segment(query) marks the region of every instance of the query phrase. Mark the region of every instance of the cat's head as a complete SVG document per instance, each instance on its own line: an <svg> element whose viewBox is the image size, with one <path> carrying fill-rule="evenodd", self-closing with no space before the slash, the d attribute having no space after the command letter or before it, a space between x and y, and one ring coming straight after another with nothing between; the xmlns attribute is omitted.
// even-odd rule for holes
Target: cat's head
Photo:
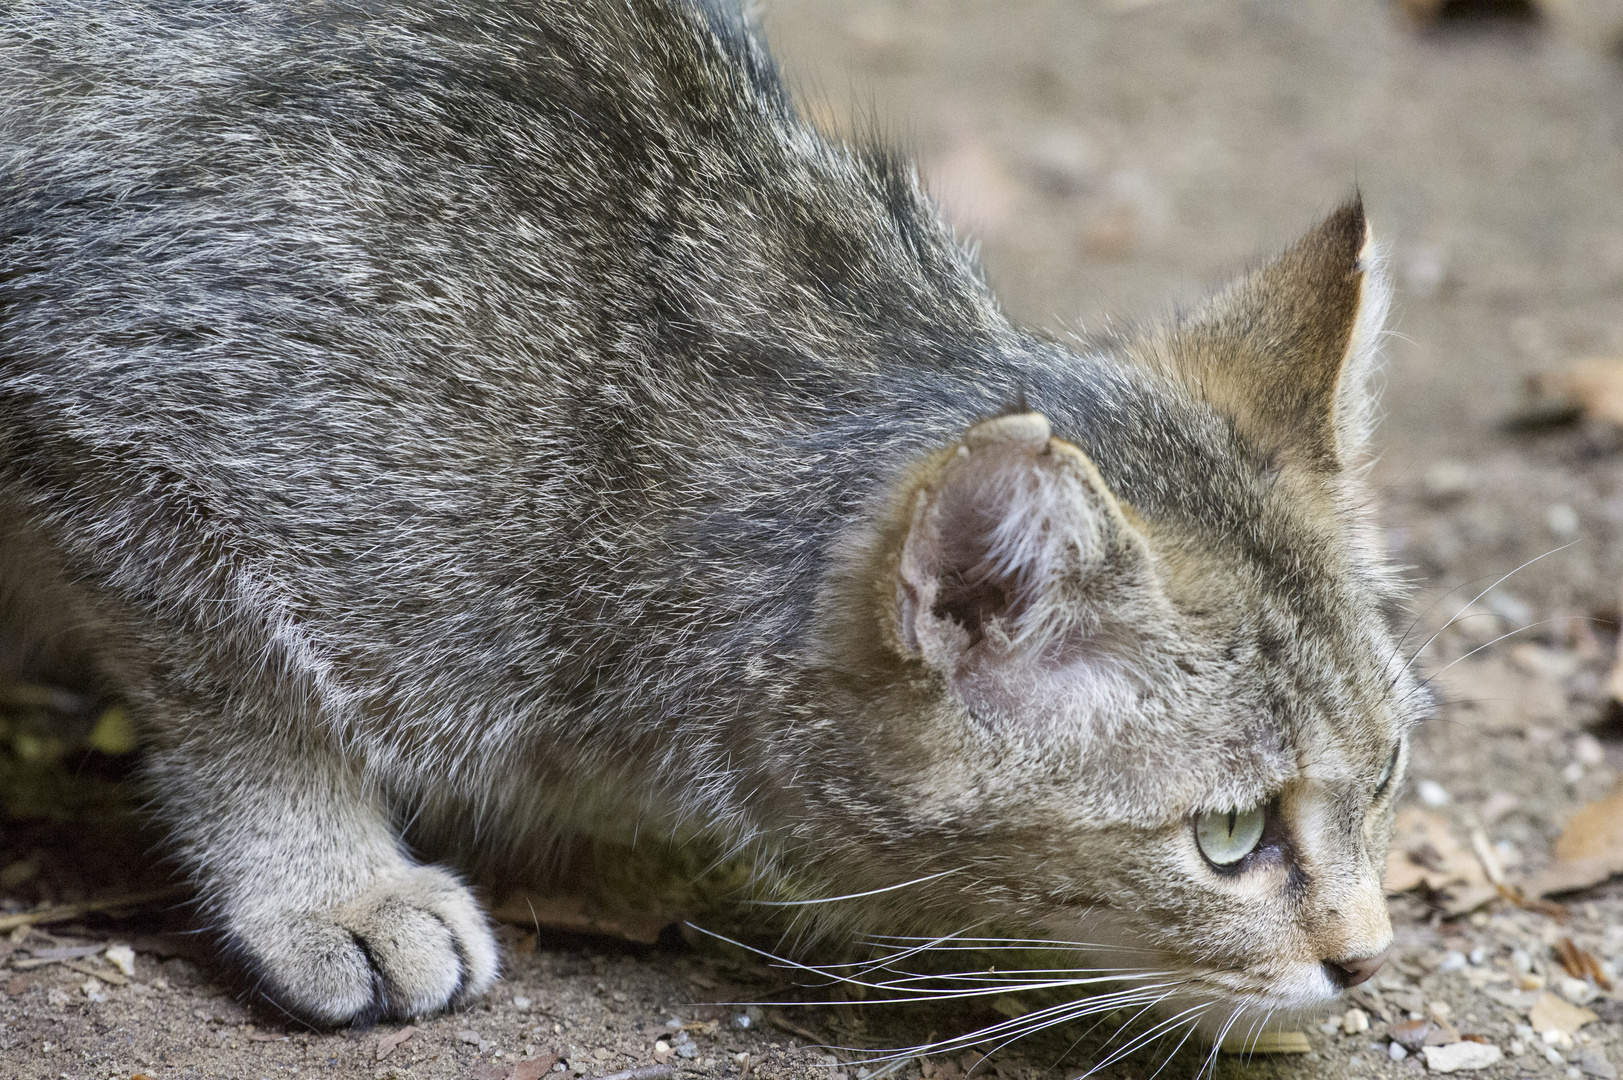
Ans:
<svg viewBox="0 0 1623 1080"><path fill-rule="evenodd" d="M1397 590L1364 514L1359 472L1374 411L1369 382L1388 294L1357 202L1187 318L1086 360L1086 394L1034 378L1029 409L975 423L896 485L890 510L856 542L831 588L827 629L859 748L845 750L825 801L856 841L831 853L828 884L884 884L941 875L879 895L854 921L984 933L987 928L1097 946L1092 961L1161 975L1114 989L1153 984L1214 1029L1243 1005L1258 1011L1316 1007L1372 971L1391 939L1381 877L1407 731L1425 704L1389 626Z"/></svg>

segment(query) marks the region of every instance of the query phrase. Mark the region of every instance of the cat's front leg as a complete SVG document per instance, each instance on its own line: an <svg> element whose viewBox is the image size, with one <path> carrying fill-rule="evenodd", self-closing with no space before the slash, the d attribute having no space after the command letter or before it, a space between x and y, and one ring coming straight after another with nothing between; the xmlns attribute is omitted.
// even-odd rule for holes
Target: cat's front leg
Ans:
<svg viewBox="0 0 1623 1080"><path fill-rule="evenodd" d="M428 1014L485 991L497 976L497 950L489 926L469 890L444 868L414 863L404 853L378 799L367 792L355 770L320 738L297 744L234 746L225 754L201 738L154 754L152 775L186 861L229 943L259 980L260 989L284 1006L318 1022L335 1024Z"/></svg>

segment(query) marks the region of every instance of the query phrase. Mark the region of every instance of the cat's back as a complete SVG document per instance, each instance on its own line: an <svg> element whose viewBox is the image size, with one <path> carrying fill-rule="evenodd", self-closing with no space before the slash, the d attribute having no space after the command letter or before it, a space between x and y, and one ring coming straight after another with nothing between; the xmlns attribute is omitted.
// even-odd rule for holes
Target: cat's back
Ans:
<svg viewBox="0 0 1623 1080"><path fill-rule="evenodd" d="M832 519L851 512L891 462L1003 401L1004 387L982 356L1009 329L905 168L823 140L795 117L764 51L735 11L690 1L428 4L83 4L0 14L0 500L41 522L76 577L106 580L140 566L138 604L205 613L222 590L265 595L333 650L404 669L433 669L450 641L488 671L511 656L612 654L562 637L586 621L605 636L668 614L676 637L703 633L701 610L725 633L736 604L777 604L784 580L764 592L740 584L816 556ZM939 365L983 372L981 398L906 408L896 358L921 371ZM550 604L557 641L495 640L490 619ZM813 577L802 576L790 606L804 614Z"/></svg>

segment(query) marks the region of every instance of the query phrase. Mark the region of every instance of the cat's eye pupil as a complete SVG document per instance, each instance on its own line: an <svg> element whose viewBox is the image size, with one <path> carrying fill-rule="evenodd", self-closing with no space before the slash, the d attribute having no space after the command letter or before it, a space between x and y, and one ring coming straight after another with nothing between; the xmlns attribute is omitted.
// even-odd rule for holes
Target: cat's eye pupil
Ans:
<svg viewBox="0 0 1623 1080"><path fill-rule="evenodd" d="M1196 843L1207 860L1217 867L1233 866L1256 849L1263 835L1265 820L1265 809L1260 805L1255 807L1203 813L1195 820Z"/></svg>

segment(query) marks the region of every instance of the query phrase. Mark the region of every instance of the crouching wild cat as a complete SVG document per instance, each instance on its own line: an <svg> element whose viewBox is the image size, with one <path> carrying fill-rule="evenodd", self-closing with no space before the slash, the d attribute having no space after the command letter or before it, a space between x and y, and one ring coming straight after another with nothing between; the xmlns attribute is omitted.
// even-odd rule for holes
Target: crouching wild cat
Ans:
<svg viewBox="0 0 1623 1080"><path fill-rule="evenodd" d="M1011 326L905 164L883 149L825 138L797 113L751 25L719 0L69 2L0 14L0 567L6 621L36 642L79 642L139 718L152 797L211 922L268 995L319 1023L418 1015L471 999L498 976L493 934L460 873L499 854L520 864L560 835L701 842L749 854L767 896L838 899L805 910L847 933L996 933L1107 948L1110 968L1161 972L1164 1004L1208 1025L1326 1002L1373 971L1391 937L1379 877L1416 696L1385 620L1396 585L1365 525L1359 467L1373 418L1369 383L1387 295L1357 201L1189 315L1143 334L1067 345Z"/></svg>

